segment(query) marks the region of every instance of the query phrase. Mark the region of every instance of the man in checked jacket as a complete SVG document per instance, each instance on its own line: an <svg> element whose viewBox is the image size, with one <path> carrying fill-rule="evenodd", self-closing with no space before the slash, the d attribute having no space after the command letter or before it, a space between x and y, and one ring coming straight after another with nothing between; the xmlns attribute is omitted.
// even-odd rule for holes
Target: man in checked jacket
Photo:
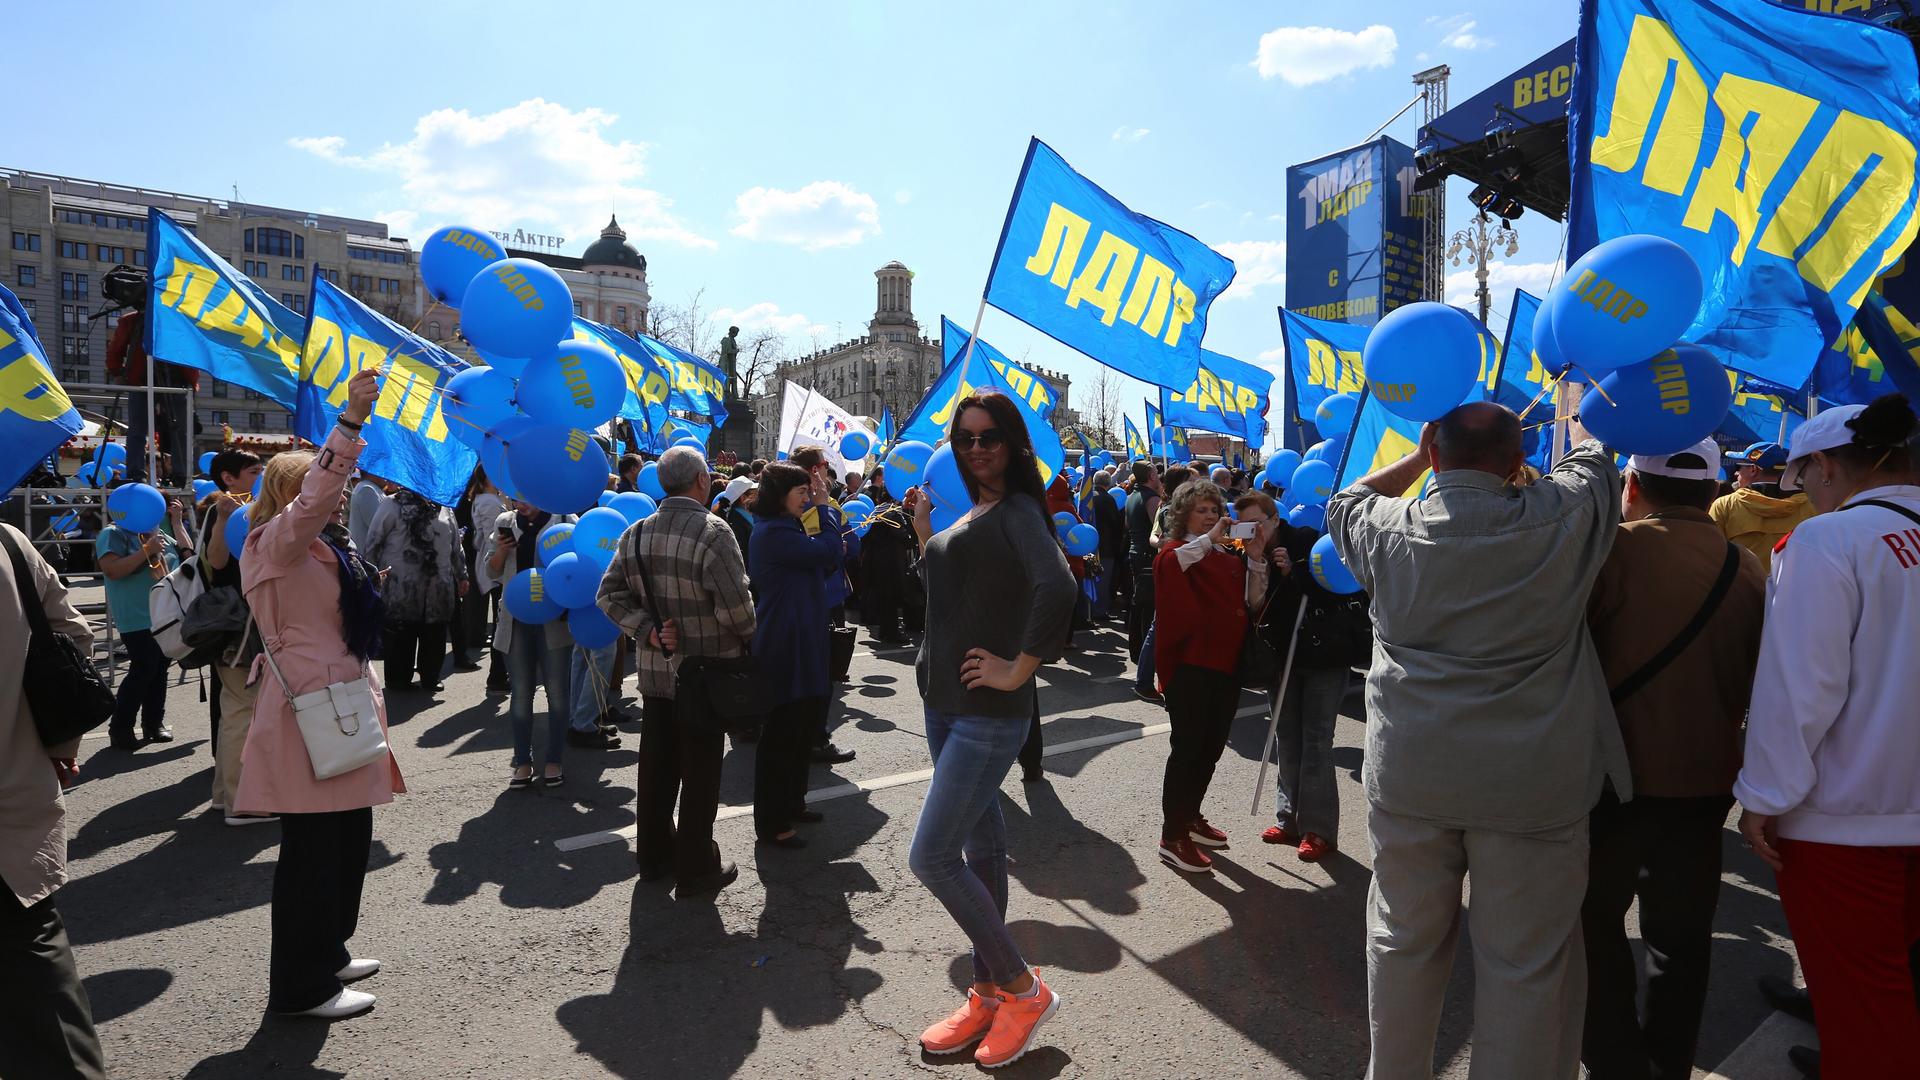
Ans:
<svg viewBox="0 0 1920 1080"><path fill-rule="evenodd" d="M643 645L638 650L643 712L638 771L636 856L642 881L674 874L680 898L714 893L735 881L738 867L721 859L713 837L724 748L720 732L692 732L676 723L673 666L662 651L663 645L676 656L738 657L746 652L755 630L755 612L741 550L728 524L707 511L711 482L706 462L698 451L684 447L669 449L659 462L658 477L667 495L651 518L627 530L600 586L596 603L606 615ZM677 832L672 814L677 796L680 806ZM661 610L650 610L647 585Z"/></svg>

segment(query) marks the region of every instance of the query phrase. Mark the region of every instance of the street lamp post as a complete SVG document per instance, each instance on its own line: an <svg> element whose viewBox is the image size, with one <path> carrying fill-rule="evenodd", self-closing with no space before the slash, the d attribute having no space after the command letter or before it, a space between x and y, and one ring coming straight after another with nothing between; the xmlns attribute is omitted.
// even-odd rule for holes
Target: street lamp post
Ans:
<svg viewBox="0 0 1920 1080"><path fill-rule="evenodd" d="M1475 266L1479 318L1484 325L1488 320L1491 300L1488 282L1490 261L1496 248L1504 246L1504 257L1511 258L1518 254L1519 238L1506 219L1490 217L1483 209L1473 220L1472 227L1456 232L1451 239L1447 254L1452 266L1460 266L1463 256ZM1499 224L1493 229L1489 228L1496 220Z"/></svg>

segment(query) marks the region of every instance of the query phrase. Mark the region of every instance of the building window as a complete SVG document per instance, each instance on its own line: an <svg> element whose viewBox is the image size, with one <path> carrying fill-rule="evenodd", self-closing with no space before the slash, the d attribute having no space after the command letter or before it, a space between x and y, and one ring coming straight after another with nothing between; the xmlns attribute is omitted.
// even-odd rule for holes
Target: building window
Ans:
<svg viewBox="0 0 1920 1080"><path fill-rule="evenodd" d="M96 256L98 261L106 263L125 263L126 251L125 247L111 247L104 245L99 245L96 250Z"/></svg>
<svg viewBox="0 0 1920 1080"><path fill-rule="evenodd" d="M38 252L42 250L40 234L15 231L12 235L12 249L19 251Z"/></svg>
<svg viewBox="0 0 1920 1080"><path fill-rule="evenodd" d="M75 384L87 381L86 369L69 366L62 366L61 371L61 379L64 384Z"/></svg>
<svg viewBox="0 0 1920 1080"><path fill-rule="evenodd" d="M60 251L61 258L84 260L88 260L90 256L90 246L85 242L62 241Z"/></svg>
<svg viewBox="0 0 1920 1080"><path fill-rule="evenodd" d="M337 285L339 280L339 274L338 270L324 267L317 267L315 272L318 278L324 279Z"/></svg>
<svg viewBox="0 0 1920 1080"><path fill-rule="evenodd" d="M213 410L210 414L210 418L214 423L224 425L229 424L229 413L225 410Z"/></svg>
<svg viewBox="0 0 1920 1080"><path fill-rule="evenodd" d="M211 396L223 398L228 396L228 384L222 380L214 379L211 384Z"/></svg>
<svg viewBox="0 0 1920 1080"><path fill-rule="evenodd" d="M304 315L306 312L306 297L302 294L296 294L291 297L288 306L297 313Z"/></svg>
<svg viewBox="0 0 1920 1080"><path fill-rule="evenodd" d="M575 314L577 315L584 316L585 312L583 303L579 301L575 301L573 305Z"/></svg>
<svg viewBox="0 0 1920 1080"><path fill-rule="evenodd" d="M617 306L615 309L615 320L617 324L623 327L628 323L628 310L626 306Z"/></svg>
<svg viewBox="0 0 1920 1080"><path fill-rule="evenodd" d="M283 264L281 268L281 279L285 281L295 281L304 282L306 278L306 270L303 265L295 264Z"/></svg>
<svg viewBox="0 0 1920 1080"><path fill-rule="evenodd" d="M84 308L71 305L62 305L61 312L61 331L66 332L76 332L84 328Z"/></svg>
<svg viewBox="0 0 1920 1080"><path fill-rule="evenodd" d="M251 229L247 229L244 233L244 251L252 254L255 250L255 230Z"/></svg>
<svg viewBox="0 0 1920 1080"><path fill-rule="evenodd" d="M365 276L354 274L349 274L349 292L357 294L369 291L369 284L371 279Z"/></svg>
<svg viewBox="0 0 1920 1080"><path fill-rule="evenodd" d="M137 248L132 251L133 259L133 265L137 267L143 267L147 266L147 251L143 248Z"/></svg>
<svg viewBox="0 0 1920 1080"><path fill-rule="evenodd" d="M397 279L380 278L378 285L378 291L383 294L396 295L400 294L402 282Z"/></svg>
<svg viewBox="0 0 1920 1080"><path fill-rule="evenodd" d="M33 265L23 265L16 267L16 275L17 285L21 287L34 287L37 283L37 267Z"/></svg>
<svg viewBox="0 0 1920 1080"><path fill-rule="evenodd" d="M62 272L61 279L61 293L63 299L86 299L89 293L88 284L88 275L83 273Z"/></svg>
<svg viewBox="0 0 1920 1080"><path fill-rule="evenodd" d="M304 258L304 238L287 230L263 227L250 230L254 237L252 246L246 249L262 255L299 258Z"/></svg>
<svg viewBox="0 0 1920 1080"><path fill-rule="evenodd" d="M428 323L428 336L430 340L438 341L442 340L442 326L439 321L435 320Z"/></svg>
<svg viewBox="0 0 1920 1080"><path fill-rule="evenodd" d="M260 412L251 412L248 414L249 430L258 431L264 430L266 426L265 415Z"/></svg>

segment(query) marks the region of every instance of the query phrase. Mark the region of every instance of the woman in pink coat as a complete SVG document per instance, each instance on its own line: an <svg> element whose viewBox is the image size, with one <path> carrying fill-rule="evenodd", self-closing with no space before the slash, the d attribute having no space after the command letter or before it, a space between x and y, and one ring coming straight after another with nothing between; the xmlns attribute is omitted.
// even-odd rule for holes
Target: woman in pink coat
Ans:
<svg viewBox="0 0 1920 1080"><path fill-rule="evenodd" d="M286 693L262 657L252 667L258 697L235 802L236 812L278 814L283 837L273 886L269 1008L275 1012L337 1018L366 1010L376 999L343 985L378 971L379 961L353 958L345 946L355 929L371 840L373 806L388 803L405 785L391 755L340 776L318 781ZM245 593L261 638L269 646L293 696L371 675L367 660L380 617L377 603L341 604L346 559L321 533L337 515L345 485L365 444L358 435L377 395L377 369L356 373L349 385L349 400L321 451L279 454L268 464L241 559ZM373 694L384 726L385 706L376 681ZM371 602L371 584L362 578L356 593Z"/></svg>

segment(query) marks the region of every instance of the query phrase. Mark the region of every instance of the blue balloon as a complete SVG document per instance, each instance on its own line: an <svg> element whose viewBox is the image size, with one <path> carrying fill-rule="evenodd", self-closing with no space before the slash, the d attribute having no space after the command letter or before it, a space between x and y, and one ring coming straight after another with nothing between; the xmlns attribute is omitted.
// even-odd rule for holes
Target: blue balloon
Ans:
<svg viewBox="0 0 1920 1080"><path fill-rule="evenodd" d="M472 279L461 301L461 332L475 347L511 357L534 358L571 335L572 297L565 283L555 271L534 259L506 258L487 265Z"/></svg>
<svg viewBox="0 0 1920 1080"><path fill-rule="evenodd" d="M1329 451L1332 445L1329 440L1322 440L1309 448L1302 458L1303 462L1327 461Z"/></svg>
<svg viewBox="0 0 1920 1080"><path fill-rule="evenodd" d="M71 479L77 481L79 486L92 487L102 487L103 471L97 462L89 462L77 468Z"/></svg>
<svg viewBox="0 0 1920 1080"><path fill-rule="evenodd" d="M260 497L264 481L264 469L258 473L250 493L251 498L256 500Z"/></svg>
<svg viewBox="0 0 1920 1080"><path fill-rule="evenodd" d="M925 468L926 482L925 489L933 495L937 503L963 512L972 506L972 499L968 493L950 444L940 446L928 460Z"/></svg>
<svg viewBox="0 0 1920 1080"><path fill-rule="evenodd" d="M1705 287L1699 268L1685 248L1663 237L1646 234L1630 234L1607 240L1590 249L1560 277L1542 305L1540 314L1548 317L1560 356L1598 378L1606 372L1650 359L1673 345L1697 318Z"/></svg>
<svg viewBox="0 0 1920 1080"><path fill-rule="evenodd" d="M501 421L488 430L480 449L481 461L491 483L510 499L521 500L524 495L513 481L507 457L508 445L538 424L530 418L516 414Z"/></svg>
<svg viewBox="0 0 1920 1080"><path fill-rule="evenodd" d="M213 461L216 455L214 452L203 452L199 457L197 463L197 470L200 474L210 476ZM118 460L124 460L125 452L123 447Z"/></svg>
<svg viewBox="0 0 1920 1080"><path fill-rule="evenodd" d="M473 350L489 369L497 371L516 381L521 377L530 359L525 357L509 357L477 348Z"/></svg>
<svg viewBox="0 0 1920 1080"><path fill-rule="evenodd" d="M675 439L670 443L670 447L687 447L702 451L704 454L705 445L697 436L685 435Z"/></svg>
<svg viewBox="0 0 1920 1080"><path fill-rule="evenodd" d="M608 508L619 511L629 524L635 524L651 516L657 509L657 504L654 498L642 492L636 491L616 494L608 504Z"/></svg>
<svg viewBox="0 0 1920 1080"><path fill-rule="evenodd" d="M889 486L892 490L903 491L908 487L920 485L925 482L926 467L934 452L932 447L921 441L906 441L895 445L887 456L884 465Z"/></svg>
<svg viewBox="0 0 1920 1080"><path fill-rule="evenodd" d="M856 502L864 504L869 511L876 509L875 505L871 497L864 493L860 493L848 500L848 504Z"/></svg>
<svg viewBox="0 0 1920 1080"><path fill-rule="evenodd" d="M1371 393L1386 409L1405 419L1423 422L1440 418L1465 400L1478 380L1481 362L1480 325L1473 317L1446 304L1428 301L1406 304L1384 317L1369 334L1363 350L1363 367Z"/></svg>
<svg viewBox="0 0 1920 1080"><path fill-rule="evenodd" d="M608 473L607 457L586 431L561 425L536 425L508 443L506 454L509 469L525 499L543 510L558 514L575 513L596 505L597 496L605 490Z"/></svg>
<svg viewBox="0 0 1920 1080"><path fill-rule="evenodd" d="M597 507L606 507L611 504L617 493L612 490L607 490L602 492L597 501Z"/></svg>
<svg viewBox="0 0 1920 1080"><path fill-rule="evenodd" d="M850 502L842 505L842 514L843 520L848 527L856 529L870 520L873 510L864 504L856 502Z"/></svg>
<svg viewBox="0 0 1920 1080"><path fill-rule="evenodd" d="M166 513L166 500L158 490L144 483L131 483L114 489L107 497L106 506L110 518L114 524L135 533L144 533L156 528Z"/></svg>
<svg viewBox="0 0 1920 1080"><path fill-rule="evenodd" d="M516 415L514 401L515 387L512 379L502 372L490 368L474 367L456 374L446 385L443 412L449 421L449 434L466 444L479 449L483 444L485 434L502 422Z"/></svg>
<svg viewBox="0 0 1920 1080"><path fill-rule="evenodd" d="M508 258L504 246L483 230L458 225L441 227L429 235L419 249L418 261L421 277L430 295L438 302L452 308L459 308L472 281L487 265Z"/></svg>
<svg viewBox="0 0 1920 1080"><path fill-rule="evenodd" d="M569 551L556 556L544 569L544 579L547 591L554 601L565 609L593 606L602 575L602 568L590 559L584 558L575 552Z"/></svg>
<svg viewBox="0 0 1920 1080"><path fill-rule="evenodd" d="M520 410L542 422L591 430L613 418L619 411L627 391L626 375L621 363L611 350L591 342L567 339L529 361L519 379L515 398Z"/></svg>
<svg viewBox="0 0 1920 1080"><path fill-rule="evenodd" d="M1294 496L1294 505L1324 505L1333 493L1336 478L1333 466L1322 460L1305 461L1297 469L1287 490L1288 494Z"/></svg>
<svg viewBox="0 0 1920 1080"><path fill-rule="evenodd" d="M536 543L536 554L538 565L542 567L549 567L555 557L574 550L574 542L575 524L571 522L554 522L539 532Z"/></svg>
<svg viewBox="0 0 1920 1080"><path fill-rule="evenodd" d="M104 463L110 468L117 465L123 465L126 459L126 448L122 443L104 442L97 447L93 460ZM209 458L211 454L203 454L202 458Z"/></svg>
<svg viewBox="0 0 1920 1080"><path fill-rule="evenodd" d="M1068 530L1065 540L1065 550L1068 555L1078 557L1090 556L1097 550L1099 537L1097 529L1092 524L1080 523Z"/></svg>
<svg viewBox="0 0 1920 1080"><path fill-rule="evenodd" d="M658 462L647 462L642 468L636 480L636 486L639 492L645 494L656 501L666 498L664 488L658 478Z"/></svg>
<svg viewBox="0 0 1920 1080"><path fill-rule="evenodd" d="M1325 505L1299 505L1292 509L1288 515L1288 522L1295 527L1312 529L1318 532L1325 532Z"/></svg>
<svg viewBox="0 0 1920 1080"><path fill-rule="evenodd" d="M1111 489L1111 494L1117 504L1124 508L1130 493L1125 489L1116 486Z"/></svg>
<svg viewBox="0 0 1920 1080"><path fill-rule="evenodd" d="M1081 522L1071 513L1063 511L1053 514L1052 520L1056 529L1069 529Z"/></svg>
<svg viewBox="0 0 1920 1080"><path fill-rule="evenodd" d="M543 572L536 568L527 568L519 571L503 588L502 604L516 621L531 625L542 625L561 616L565 609L549 594Z"/></svg>
<svg viewBox="0 0 1920 1080"><path fill-rule="evenodd" d="M1283 449L1278 451L1269 458L1266 467L1268 483L1283 489L1290 486L1293 474L1303 459L1300 453L1291 449Z"/></svg>
<svg viewBox="0 0 1920 1080"><path fill-rule="evenodd" d="M1351 428L1360 403L1358 397L1350 393L1338 393L1325 398L1316 408L1314 419L1315 426L1325 438L1346 434Z"/></svg>
<svg viewBox="0 0 1920 1080"><path fill-rule="evenodd" d="M1315 581L1330 592L1346 595L1362 591L1362 586L1340 559L1334 548L1331 536L1323 535L1312 546L1309 559L1309 569Z"/></svg>
<svg viewBox="0 0 1920 1080"><path fill-rule="evenodd" d="M204 499L218 489L214 481L206 479L197 478L192 481L193 498L196 503Z"/></svg>
<svg viewBox="0 0 1920 1080"><path fill-rule="evenodd" d="M848 460L860 460L866 457L872 445L871 437L863 431L854 430L844 436L840 444L840 452L842 457Z"/></svg>
<svg viewBox="0 0 1920 1080"><path fill-rule="evenodd" d="M566 615L569 632L577 644L588 649L600 649L614 644L621 635L620 628L599 609L593 605L568 610Z"/></svg>
<svg viewBox="0 0 1920 1080"><path fill-rule="evenodd" d="M1644 362L1621 367L1603 377L1581 397L1580 418L1591 434L1621 453L1653 455L1668 454L1687 449L1713 433L1725 418L1732 403L1732 389L1725 369L1712 354L1699 346L1683 343Z"/></svg>
<svg viewBox="0 0 1920 1080"><path fill-rule="evenodd" d="M572 531L572 546L574 551L604 570L613 562L621 538L631 524L625 515L616 506L594 508L581 516Z"/></svg>
<svg viewBox="0 0 1920 1080"><path fill-rule="evenodd" d="M1260 491L1269 483L1268 475L1265 469L1260 469L1253 476L1251 480L1251 491Z"/></svg>
<svg viewBox="0 0 1920 1080"><path fill-rule="evenodd" d="M66 513L57 518L51 523L51 527L55 533L64 536L78 531L78 520L76 515L72 513Z"/></svg>
<svg viewBox="0 0 1920 1080"><path fill-rule="evenodd" d="M250 510L250 506L238 508L230 515L223 534L227 546L230 553L242 552L251 527Z"/></svg>
<svg viewBox="0 0 1920 1080"><path fill-rule="evenodd" d="M947 507L935 502L930 512L930 525L934 533L942 532L956 524L966 511L962 509Z"/></svg>

